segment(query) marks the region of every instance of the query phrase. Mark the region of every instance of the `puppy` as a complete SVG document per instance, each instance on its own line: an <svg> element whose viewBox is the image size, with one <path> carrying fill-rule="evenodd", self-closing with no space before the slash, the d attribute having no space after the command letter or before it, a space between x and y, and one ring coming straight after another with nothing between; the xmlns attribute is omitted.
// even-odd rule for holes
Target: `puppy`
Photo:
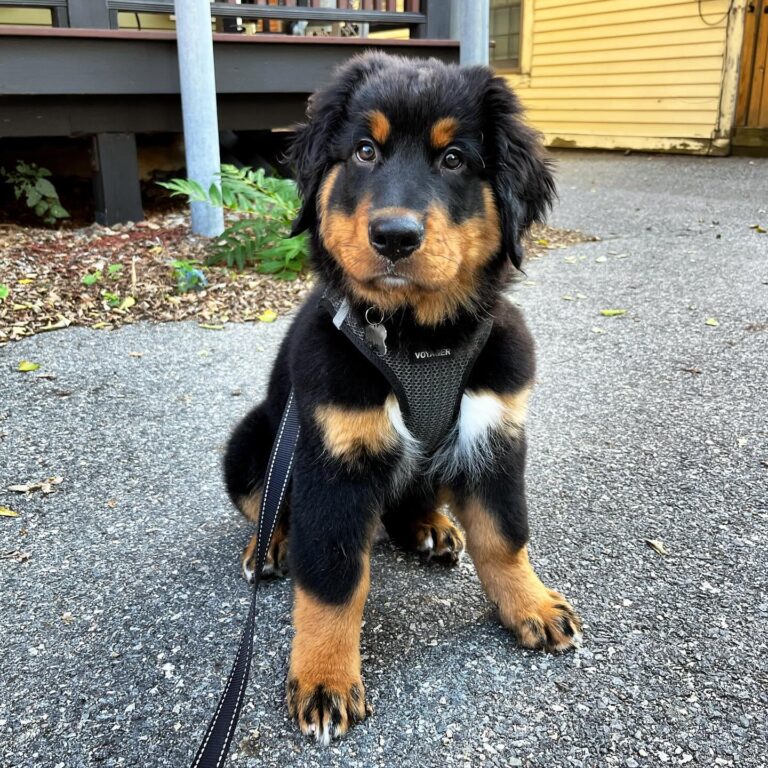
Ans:
<svg viewBox="0 0 768 768"><path fill-rule="evenodd" d="M397 545L455 563L466 542L487 596L497 605L500 618L525 647L559 652L579 643L581 623L564 597L541 582L530 565L526 545L529 537L524 483L526 407L534 378L533 342L519 311L501 295L511 266L522 264L521 239L532 223L542 219L554 196L554 181L536 134L522 122L519 103L503 79L484 66L465 68L374 53L353 59L310 101L307 124L298 128L290 154L304 201L294 231L309 231L318 286L299 311L279 351L265 400L245 417L230 438L224 462L227 488L232 501L249 520L257 522L267 460L289 393L293 389L300 411L301 436L296 452L289 503L270 550L266 573L291 572L295 586L294 635L287 686L287 704L302 731L325 743L367 716L359 647L362 614L369 587L370 542L380 520ZM377 325L392 349L415 350L428 359L474 336L482 322L491 330L458 392L456 419L437 445L425 445L410 429L391 381L338 328L322 296L337 295L361 325ZM252 579L255 536L241 556L244 575ZM463 533L446 513L448 508L460 523Z"/></svg>

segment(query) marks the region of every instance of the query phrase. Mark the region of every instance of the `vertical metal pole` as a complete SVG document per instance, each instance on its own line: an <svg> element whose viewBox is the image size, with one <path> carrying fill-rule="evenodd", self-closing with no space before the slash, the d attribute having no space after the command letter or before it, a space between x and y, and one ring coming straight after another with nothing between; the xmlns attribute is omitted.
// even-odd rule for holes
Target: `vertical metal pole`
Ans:
<svg viewBox="0 0 768 768"><path fill-rule="evenodd" d="M451 38L460 40L460 64L464 65L489 64L489 26L490 4L489 0L452 0L451 23Z"/></svg>
<svg viewBox="0 0 768 768"><path fill-rule="evenodd" d="M182 103L183 124L187 171L188 177L202 185L207 190L212 183L218 183L216 175L220 170L219 142L211 19L210 0L175 0L177 44ZM213 238L220 235L224 227L222 209L203 202L192 202L191 206L192 232Z"/></svg>

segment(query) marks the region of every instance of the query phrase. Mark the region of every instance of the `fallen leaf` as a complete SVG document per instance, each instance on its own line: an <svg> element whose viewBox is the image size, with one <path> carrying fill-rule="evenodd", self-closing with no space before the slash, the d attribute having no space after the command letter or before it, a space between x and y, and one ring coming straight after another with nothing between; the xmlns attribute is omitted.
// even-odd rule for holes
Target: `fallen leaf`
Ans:
<svg viewBox="0 0 768 768"><path fill-rule="evenodd" d="M57 378L57 374L52 372L46 372L38 374L33 378L39 379L54 380Z"/></svg>
<svg viewBox="0 0 768 768"><path fill-rule="evenodd" d="M702 373L702 370L699 368L694 366L692 367L684 367L679 370L681 370L692 374L697 375Z"/></svg>
<svg viewBox="0 0 768 768"><path fill-rule="evenodd" d="M4 506L0 506L0 516L7 517L18 517L19 513L9 508Z"/></svg>
<svg viewBox="0 0 768 768"><path fill-rule="evenodd" d="M754 232L761 233L765 233L768 231L759 224L752 224L754 225L750 225L750 229L752 229L756 231Z"/></svg>
<svg viewBox="0 0 768 768"><path fill-rule="evenodd" d="M197 326L200 328L210 330L223 330L224 326L220 324L213 324L201 323Z"/></svg>
<svg viewBox="0 0 768 768"><path fill-rule="evenodd" d="M121 303L117 309L124 311L129 309L134 306L136 302L135 298L131 296L127 296Z"/></svg>
<svg viewBox="0 0 768 768"><path fill-rule="evenodd" d="M571 295L564 295L561 297L563 300L570 301L576 301L576 297L575 297Z"/></svg>
<svg viewBox="0 0 768 768"><path fill-rule="evenodd" d="M625 309L603 309L599 311L600 315L607 317L612 317L624 315L628 311Z"/></svg>
<svg viewBox="0 0 768 768"><path fill-rule="evenodd" d="M12 550L0 554L0 559L6 559L11 560L18 563L24 563L30 559L30 553L18 550Z"/></svg>
<svg viewBox="0 0 768 768"><path fill-rule="evenodd" d="M12 485L7 487L8 490L19 493L26 493L38 490L40 490L45 494L52 493L54 489L53 486L57 485L63 482L63 477L57 476L53 476L41 481L23 484Z"/></svg>
<svg viewBox="0 0 768 768"><path fill-rule="evenodd" d="M268 309L263 312L256 317L262 322L269 323L273 322L277 318L277 314L273 309Z"/></svg>
<svg viewBox="0 0 768 768"><path fill-rule="evenodd" d="M18 279L17 282L19 284L26 285L31 283L34 282L34 279L28 278Z"/></svg>
<svg viewBox="0 0 768 768"><path fill-rule="evenodd" d="M40 364L36 363L27 360L23 360L19 362L17 370L21 372L29 372L37 370L40 368Z"/></svg>
<svg viewBox="0 0 768 768"><path fill-rule="evenodd" d="M646 539L645 542L646 544L659 554L665 556L670 554L662 541L655 539Z"/></svg>
<svg viewBox="0 0 768 768"><path fill-rule="evenodd" d="M714 317L710 317L705 320L706 325L714 327L718 327L719 325L719 321Z"/></svg>
<svg viewBox="0 0 768 768"><path fill-rule="evenodd" d="M607 262L607 257L603 255L596 257L595 262L598 263L603 263Z"/></svg>

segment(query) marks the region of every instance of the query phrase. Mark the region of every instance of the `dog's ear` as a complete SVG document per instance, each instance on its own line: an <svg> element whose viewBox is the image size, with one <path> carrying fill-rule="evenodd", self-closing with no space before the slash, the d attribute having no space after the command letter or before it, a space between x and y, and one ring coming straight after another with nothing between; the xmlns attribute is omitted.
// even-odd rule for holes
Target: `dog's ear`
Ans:
<svg viewBox="0 0 768 768"><path fill-rule="evenodd" d="M483 91L484 129L485 150L488 157L488 171L500 213L502 230L502 249L516 268L520 268L523 259L522 238L534 222L542 222L556 195L550 160L546 157L539 135L523 121L519 101L503 78L494 75L486 67L476 69L485 74L485 86Z"/></svg>
<svg viewBox="0 0 768 768"><path fill-rule="evenodd" d="M346 116L348 103L356 87L366 78L386 65L386 58L383 54L371 53L352 58L337 70L333 82L327 87L318 91L310 97L307 112L308 122L297 127L295 134L287 153L287 159L294 169L296 181L303 200L301 209L292 227L291 236L314 227L317 219L316 200L321 183L333 160L330 149L333 145L333 139Z"/></svg>

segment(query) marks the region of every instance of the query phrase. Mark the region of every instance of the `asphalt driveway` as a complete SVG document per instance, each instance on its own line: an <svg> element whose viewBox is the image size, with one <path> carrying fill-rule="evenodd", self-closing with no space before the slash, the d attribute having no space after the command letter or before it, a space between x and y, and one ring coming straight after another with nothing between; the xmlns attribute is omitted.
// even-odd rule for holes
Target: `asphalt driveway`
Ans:
<svg viewBox="0 0 768 768"><path fill-rule="evenodd" d="M263 589L252 680L231 758L237 766L624 766L689 765L763 768L768 757L768 237L749 225L768 227L768 160L559 154L560 203L550 222L600 235L602 241L551 251L527 266L527 279L513 287L537 339L541 367L530 419L529 491L535 564L546 581L566 593L585 619L585 645L579 652L558 657L520 650L496 622L468 559L456 570L424 565L383 543L376 549L363 637L364 675L375 715L328 749L307 742L289 722L282 701L290 629L290 582L273 582ZM5 767L184 766L189 763L222 687L245 617L249 588L239 577L237 559L250 529L228 505L218 470L226 432L262 393L272 358L289 320L268 325L233 325L218 333L192 324L136 325L109 332L74 328L34 337L0 349L0 502L20 515L0 518L0 766ZM7 486L60 477L50 488L19 494ZM15 371L21 358L42 364L32 375Z"/></svg>

